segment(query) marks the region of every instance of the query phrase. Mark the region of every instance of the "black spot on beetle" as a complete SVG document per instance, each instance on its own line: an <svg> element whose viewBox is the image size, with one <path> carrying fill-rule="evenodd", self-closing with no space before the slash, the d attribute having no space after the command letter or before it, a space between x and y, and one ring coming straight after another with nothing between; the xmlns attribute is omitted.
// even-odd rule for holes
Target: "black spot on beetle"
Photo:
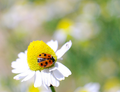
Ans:
<svg viewBox="0 0 120 92"><path fill-rule="evenodd" d="M54 63L55 61L54 57L53 56L51 59Z"/></svg>
<svg viewBox="0 0 120 92"><path fill-rule="evenodd" d="M46 56L46 54L43 55Z"/></svg>
<svg viewBox="0 0 120 92"><path fill-rule="evenodd" d="M45 62L46 66L48 63L49 62Z"/></svg>
<svg viewBox="0 0 120 92"><path fill-rule="evenodd" d="M43 63L41 63L41 66L43 66Z"/></svg>

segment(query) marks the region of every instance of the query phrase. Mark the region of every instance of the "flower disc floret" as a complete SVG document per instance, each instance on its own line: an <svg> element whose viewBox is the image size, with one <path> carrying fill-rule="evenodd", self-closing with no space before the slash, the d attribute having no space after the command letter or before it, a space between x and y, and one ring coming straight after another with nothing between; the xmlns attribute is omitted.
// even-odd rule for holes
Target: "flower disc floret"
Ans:
<svg viewBox="0 0 120 92"><path fill-rule="evenodd" d="M44 53L51 54L54 58L56 62L57 58L57 57L55 53L52 48L50 48L47 44L42 41L33 41L33 43L32 41L28 47L27 52L27 62L30 69L34 71L41 70L45 69L41 67L38 65L37 59L37 56L42 53Z"/></svg>

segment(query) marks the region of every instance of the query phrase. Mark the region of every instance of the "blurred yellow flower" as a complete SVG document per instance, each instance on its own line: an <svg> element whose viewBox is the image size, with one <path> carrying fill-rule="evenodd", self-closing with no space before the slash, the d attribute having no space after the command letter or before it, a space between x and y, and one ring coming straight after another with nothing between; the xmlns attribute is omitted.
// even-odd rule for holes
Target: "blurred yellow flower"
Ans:
<svg viewBox="0 0 120 92"><path fill-rule="evenodd" d="M63 19L60 21L59 22L57 26L57 31L55 31L54 36L54 38L58 40L58 42L62 43L66 40L67 36L71 34L73 23L70 19Z"/></svg>
<svg viewBox="0 0 120 92"><path fill-rule="evenodd" d="M41 92L40 88L37 87L36 89L34 86L35 85L31 85L29 88L29 92Z"/></svg>
<svg viewBox="0 0 120 92"><path fill-rule="evenodd" d="M57 27L58 31L60 29L67 33L70 33L68 32L72 29L70 28L73 24L73 22L69 19L62 19L59 23Z"/></svg>
<svg viewBox="0 0 120 92"><path fill-rule="evenodd" d="M118 78L114 77L109 79L108 79L105 84L103 89L104 91L105 92L117 92L118 89L119 91L120 87L120 80Z"/></svg>

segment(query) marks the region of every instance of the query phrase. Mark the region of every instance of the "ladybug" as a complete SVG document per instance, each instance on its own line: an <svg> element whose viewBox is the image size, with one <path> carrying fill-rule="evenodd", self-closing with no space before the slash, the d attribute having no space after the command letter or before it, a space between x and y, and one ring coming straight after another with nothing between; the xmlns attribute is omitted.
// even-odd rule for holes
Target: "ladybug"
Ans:
<svg viewBox="0 0 120 92"><path fill-rule="evenodd" d="M41 53L43 54L39 54L37 57L38 61L37 61L40 67L47 68L51 66L55 63L55 60L53 56L49 54L45 53Z"/></svg>

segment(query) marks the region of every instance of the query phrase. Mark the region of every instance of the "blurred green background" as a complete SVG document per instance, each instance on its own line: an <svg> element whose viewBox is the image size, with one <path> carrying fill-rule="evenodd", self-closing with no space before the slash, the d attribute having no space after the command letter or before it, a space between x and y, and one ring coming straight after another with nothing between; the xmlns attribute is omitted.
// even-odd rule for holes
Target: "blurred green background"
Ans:
<svg viewBox="0 0 120 92"><path fill-rule="evenodd" d="M117 92L117 90L120 90L120 68L119 70L120 64L120 0L0 0L0 92L29 92L29 83L25 82L22 83L13 79L16 74L12 74L11 62L16 60L19 52L24 52L31 41L36 40L42 40L45 42L52 40L58 40L59 44L59 48L67 41L71 40L73 44L71 48L63 57L63 61L59 60L59 61L68 67L72 71L72 75L67 78L63 81L61 81L59 87L55 88L57 92L73 92L77 87L82 86L90 82L96 82L100 84L100 92Z"/></svg>

